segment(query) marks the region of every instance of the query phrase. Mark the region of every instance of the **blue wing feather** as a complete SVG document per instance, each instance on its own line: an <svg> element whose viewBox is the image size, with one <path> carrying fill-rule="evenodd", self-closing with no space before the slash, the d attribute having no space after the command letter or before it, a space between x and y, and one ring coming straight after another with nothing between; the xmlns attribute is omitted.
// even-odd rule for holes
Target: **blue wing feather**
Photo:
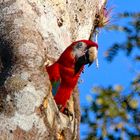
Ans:
<svg viewBox="0 0 140 140"><path fill-rule="evenodd" d="M52 92L53 96L55 96L57 92L60 85L60 80L50 83L52 84Z"/></svg>

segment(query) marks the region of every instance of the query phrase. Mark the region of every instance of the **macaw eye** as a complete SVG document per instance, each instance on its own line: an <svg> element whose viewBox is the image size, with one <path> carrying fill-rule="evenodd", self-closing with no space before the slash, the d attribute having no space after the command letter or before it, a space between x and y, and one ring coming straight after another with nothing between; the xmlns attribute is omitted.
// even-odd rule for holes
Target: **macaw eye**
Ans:
<svg viewBox="0 0 140 140"><path fill-rule="evenodd" d="M82 42L78 42L76 46L76 48L80 49L81 48L83 47L83 43Z"/></svg>

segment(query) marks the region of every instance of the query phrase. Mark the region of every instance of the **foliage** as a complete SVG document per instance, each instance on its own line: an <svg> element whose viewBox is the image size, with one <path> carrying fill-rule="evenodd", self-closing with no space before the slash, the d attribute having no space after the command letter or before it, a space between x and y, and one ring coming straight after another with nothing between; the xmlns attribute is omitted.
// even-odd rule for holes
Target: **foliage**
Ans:
<svg viewBox="0 0 140 140"><path fill-rule="evenodd" d="M81 122L88 125L90 129L90 130L87 134L85 139L88 140L116 140L125 139L138 140L140 137L140 106L139 102L140 98L140 73L138 72L137 72L135 80L134 78L131 83L129 88L124 88L123 90L123 87L119 85L115 85L115 86L112 85L106 88L102 87L94 87L93 92L94 93L91 98L90 101L90 106L87 106L83 107L83 113L82 117ZM129 24L124 24L127 26L113 25L110 29L119 31L123 31L126 35L126 40L122 43L116 43L106 51L106 58L110 63L120 50L124 51L129 58L130 56L135 49L140 50L140 13L122 13L124 14L119 14L119 17L128 19ZM140 59L140 55L134 55L133 58L133 62L135 63L139 63Z"/></svg>
<svg viewBox="0 0 140 140"><path fill-rule="evenodd" d="M130 55L133 49L138 48L136 49L140 50L140 13L129 13L125 12L127 13L119 14L119 18L124 18L128 20L129 20L131 21L127 21L129 22L123 26L119 25L113 25L110 27L108 27L108 29L120 31L124 32L126 36L126 38L125 42L118 44L120 43L114 43L114 45L107 50L106 53L106 57L108 61L112 61L114 57L115 56L116 56L119 51L120 50L124 51L128 57ZM140 61L140 55L134 57L136 61L137 60Z"/></svg>
<svg viewBox="0 0 140 140"><path fill-rule="evenodd" d="M138 99L135 97L139 96L138 94L134 96L134 94L132 90L128 95L123 95L122 92L122 87L118 85L119 86L105 88L101 87L95 87L93 91L97 94L94 94L94 101L93 99L89 107L85 107L83 111L84 113L82 117L82 122L84 123L88 123L91 130L88 134L87 140L108 138L109 139L120 139L124 137L123 134L125 134L135 138L140 136L139 131L140 133L140 124L138 124L140 121L140 110L138 106ZM90 115L93 113L95 117L94 120ZM99 133L100 130L100 135Z"/></svg>

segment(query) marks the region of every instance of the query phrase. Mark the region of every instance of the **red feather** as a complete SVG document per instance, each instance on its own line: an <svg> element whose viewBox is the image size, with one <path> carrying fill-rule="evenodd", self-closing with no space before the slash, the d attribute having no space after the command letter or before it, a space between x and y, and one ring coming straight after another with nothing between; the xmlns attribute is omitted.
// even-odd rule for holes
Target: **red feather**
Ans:
<svg viewBox="0 0 140 140"><path fill-rule="evenodd" d="M54 98L56 102L56 104L61 105L65 108L66 106L66 104L69 99L71 95L73 90L77 83L81 72L83 70L84 66L82 67L80 71L76 74L75 73L74 69L69 67L65 67L62 65L60 65L60 69L61 81L60 87L58 89L56 96Z"/></svg>
<svg viewBox="0 0 140 140"><path fill-rule="evenodd" d="M50 66L46 66L46 69L49 75L49 78L51 82L58 81L60 78L59 65L57 62L55 63L54 64Z"/></svg>

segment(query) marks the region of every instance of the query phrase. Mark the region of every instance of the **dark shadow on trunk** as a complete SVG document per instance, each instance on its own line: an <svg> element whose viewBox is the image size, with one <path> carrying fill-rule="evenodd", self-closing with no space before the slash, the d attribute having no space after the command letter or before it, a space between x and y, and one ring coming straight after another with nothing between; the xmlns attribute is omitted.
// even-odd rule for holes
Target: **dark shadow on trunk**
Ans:
<svg viewBox="0 0 140 140"><path fill-rule="evenodd" d="M12 52L12 48L11 43L12 45L11 41L7 40L3 38L0 38L0 54L1 64L0 79L0 85L1 87L4 83L6 79L10 74L9 72L13 64L12 59L13 55Z"/></svg>

